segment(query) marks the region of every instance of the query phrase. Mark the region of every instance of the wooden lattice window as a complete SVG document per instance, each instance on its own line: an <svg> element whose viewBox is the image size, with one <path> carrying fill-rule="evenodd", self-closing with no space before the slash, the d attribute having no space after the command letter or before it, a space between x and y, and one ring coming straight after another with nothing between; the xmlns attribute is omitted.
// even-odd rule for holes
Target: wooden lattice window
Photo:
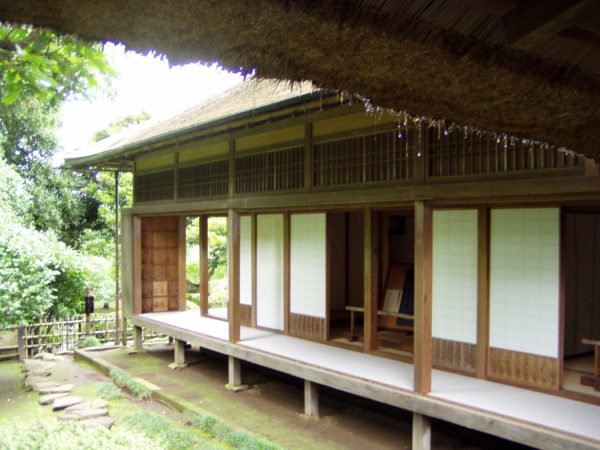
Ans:
<svg viewBox="0 0 600 450"><path fill-rule="evenodd" d="M446 176L453 176L552 169L583 167L585 162L583 157L551 147L544 147L538 144L527 144L521 141L494 137L473 132L454 131L450 132L439 132L435 129L429 129L429 151L427 175L431 177Z"/></svg>
<svg viewBox="0 0 600 450"><path fill-rule="evenodd" d="M166 200L173 199L174 195L174 170L168 170L149 174L136 175L134 180L135 192L135 202L144 202Z"/></svg>
<svg viewBox="0 0 600 450"><path fill-rule="evenodd" d="M236 193L248 193L300 189L304 187L304 147L297 147L284 150L239 157L235 160L235 187Z"/></svg>
<svg viewBox="0 0 600 450"><path fill-rule="evenodd" d="M353 138L321 143L314 145L313 182L315 186L322 186L377 182L388 182L398 180L409 179L413 177L413 161L415 153L415 129L407 127L386 132Z"/></svg>
<svg viewBox="0 0 600 450"><path fill-rule="evenodd" d="M207 197L222 196L227 195L228 191L228 161L224 160L201 164L189 167L180 168L178 171L178 197L182 199Z"/></svg>

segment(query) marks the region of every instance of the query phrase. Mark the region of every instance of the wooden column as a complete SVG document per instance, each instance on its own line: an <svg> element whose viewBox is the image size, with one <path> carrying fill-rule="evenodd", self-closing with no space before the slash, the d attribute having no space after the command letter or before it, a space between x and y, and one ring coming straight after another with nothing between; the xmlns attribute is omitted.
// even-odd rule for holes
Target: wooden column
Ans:
<svg viewBox="0 0 600 450"><path fill-rule="evenodd" d="M378 226L378 218L377 213L370 208L366 208L364 212L364 348L365 353L377 349L377 328L378 318L377 314L378 306L378 238L377 234Z"/></svg>
<svg viewBox="0 0 600 450"><path fill-rule="evenodd" d="M313 174L313 160L312 141L313 127L311 122L305 124L304 154L304 190L309 192L312 188L313 180L312 176Z"/></svg>
<svg viewBox="0 0 600 450"><path fill-rule="evenodd" d="M133 262L132 266L133 278L133 315L142 314L142 241L141 218L137 217L133 217L132 241L132 256Z"/></svg>
<svg viewBox="0 0 600 450"><path fill-rule="evenodd" d="M178 297L178 311L185 311L187 308L187 295L186 297L187 290L186 277L187 279L186 266L186 217L181 215L178 219Z"/></svg>
<svg viewBox="0 0 600 450"><path fill-rule="evenodd" d="M208 216L200 216L199 258L200 300L200 309L201 315L208 315L208 293L209 279L208 256Z"/></svg>
<svg viewBox="0 0 600 450"><path fill-rule="evenodd" d="M252 290L252 298L251 321L252 326L256 327L257 314L256 316L257 309L257 216L254 212L251 217L252 224L251 245L251 268Z"/></svg>
<svg viewBox="0 0 600 450"><path fill-rule="evenodd" d="M239 359L232 356L228 356L228 385L233 387L234 386L241 386L242 382L241 381L241 364Z"/></svg>
<svg viewBox="0 0 600 450"><path fill-rule="evenodd" d="M290 215L287 211L283 216L283 262L284 266L283 275L283 297L284 319L284 333L289 336L290 330L290 284L291 274L290 265L291 261L290 256Z"/></svg>
<svg viewBox="0 0 600 450"><path fill-rule="evenodd" d="M432 351L432 218L432 208L422 201L416 201L415 206L415 244L414 316L414 392L423 395L431 391Z"/></svg>
<svg viewBox="0 0 600 450"><path fill-rule="evenodd" d="M143 331L142 327L135 325L134 328L134 351L138 352L142 350Z"/></svg>
<svg viewBox="0 0 600 450"><path fill-rule="evenodd" d="M488 227L489 221L489 211L487 207L483 206L478 209L478 298L477 321L477 338L476 359L475 363L476 367L476 377L481 378L486 378L487 355L489 344L489 231Z"/></svg>
<svg viewBox="0 0 600 450"><path fill-rule="evenodd" d="M412 450L429 450L431 447L431 427L430 418L419 413L413 412L412 437Z"/></svg>
<svg viewBox="0 0 600 450"><path fill-rule="evenodd" d="M304 380L304 396L305 414L312 416L319 416L319 406L318 389L318 385L308 380Z"/></svg>
<svg viewBox="0 0 600 450"><path fill-rule="evenodd" d="M235 343L240 340L240 245L240 214L230 209L228 213L227 229L228 237L227 243L228 257L228 310L229 338L230 342Z"/></svg>

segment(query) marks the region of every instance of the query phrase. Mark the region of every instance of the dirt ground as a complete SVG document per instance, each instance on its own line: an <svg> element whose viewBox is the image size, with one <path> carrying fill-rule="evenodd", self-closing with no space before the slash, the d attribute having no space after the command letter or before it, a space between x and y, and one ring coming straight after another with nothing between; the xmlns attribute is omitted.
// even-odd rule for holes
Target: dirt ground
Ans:
<svg viewBox="0 0 600 450"><path fill-rule="evenodd" d="M405 411L327 388L320 387L320 419L303 415L303 380L242 362L242 382L252 387L248 390L235 393L224 389L227 382L227 359L221 355L204 350L190 349L186 352L187 368L177 372L171 371L167 365L173 361L173 348L167 345L148 347L143 353L129 354L126 350L118 349L100 352L102 358L137 376L144 378L167 391L195 404L239 428L244 429L289 449L408 449L411 445L411 415ZM526 447L437 420L433 422L432 445L434 449L521 449Z"/></svg>

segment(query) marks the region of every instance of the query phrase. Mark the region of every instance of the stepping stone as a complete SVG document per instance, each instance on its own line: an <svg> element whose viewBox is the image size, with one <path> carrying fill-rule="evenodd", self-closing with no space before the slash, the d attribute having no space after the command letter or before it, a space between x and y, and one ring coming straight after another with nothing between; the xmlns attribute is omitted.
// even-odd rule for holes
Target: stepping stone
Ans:
<svg viewBox="0 0 600 450"><path fill-rule="evenodd" d="M94 409L102 409L107 408L109 403L107 400L103 399L94 399L91 404L91 408Z"/></svg>
<svg viewBox="0 0 600 450"><path fill-rule="evenodd" d="M41 390L54 388L60 386L60 384L56 382L52 381L37 381L39 382L31 383L31 389L37 392L44 394L51 393L49 392L40 392L43 391Z"/></svg>
<svg viewBox="0 0 600 450"><path fill-rule="evenodd" d="M59 399L65 397L69 395L68 393L57 393L55 394L50 394L44 395L39 398L39 403L42 405L47 405L51 404L57 399Z"/></svg>
<svg viewBox="0 0 600 450"><path fill-rule="evenodd" d="M87 409L89 410L84 410L72 411L69 413L77 416L82 420L91 419L108 415L108 410L106 409Z"/></svg>
<svg viewBox="0 0 600 450"><path fill-rule="evenodd" d="M77 396L67 396L55 400L52 405L52 409L56 411L57 410L61 410L71 406L80 404L85 402L84 398Z"/></svg>
<svg viewBox="0 0 600 450"><path fill-rule="evenodd" d="M47 370L51 369L54 365L54 363L40 360L38 359L27 359L23 361L24 372L33 372L37 370Z"/></svg>
<svg viewBox="0 0 600 450"><path fill-rule="evenodd" d="M47 377L51 375L51 368L37 368L30 372L30 373L34 375L34 376Z"/></svg>
<svg viewBox="0 0 600 450"><path fill-rule="evenodd" d="M41 385L41 383L46 383L50 382L46 379L47 378L35 376L27 376L24 380L24 388L27 392L28 391L34 390L36 386L40 385L40 387L48 387L46 386Z"/></svg>
<svg viewBox="0 0 600 450"><path fill-rule="evenodd" d="M63 384L65 385L60 385L52 387L42 388L39 390L40 394L66 393L70 393L74 388L74 384Z"/></svg>
<svg viewBox="0 0 600 450"><path fill-rule="evenodd" d="M73 414L65 413L64 414L60 414L57 416L58 420L65 421L76 421L80 420L80 417Z"/></svg>
<svg viewBox="0 0 600 450"><path fill-rule="evenodd" d="M115 421L115 420L109 417L103 416L105 417L97 417L92 419L84 420L82 423L86 426L93 428L98 427L104 427L108 429L110 429L113 425Z"/></svg>
<svg viewBox="0 0 600 450"><path fill-rule="evenodd" d="M33 359L45 359L43 358L47 355L52 355L51 353L45 352L41 352L34 355Z"/></svg>
<svg viewBox="0 0 600 450"><path fill-rule="evenodd" d="M59 355L55 355L50 353L46 353L42 358L43 361L64 361L64 357Z"/></svg>
<svg viewBox="0 0 600 450"><path fill-rule="evenodd" d="M66 408L65 411L70 412L81 410L93 409L92 408L91 402L85 401L84 402L73 405Z"/></svg>

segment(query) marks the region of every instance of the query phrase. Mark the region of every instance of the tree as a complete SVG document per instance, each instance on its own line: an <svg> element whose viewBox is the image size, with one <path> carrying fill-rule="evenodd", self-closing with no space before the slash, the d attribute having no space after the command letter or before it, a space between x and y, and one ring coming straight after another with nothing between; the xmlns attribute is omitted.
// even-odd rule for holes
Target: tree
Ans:
<svg viewBox="0 0 600 450"><path fill-rule="evenodd" d="M147 111L142 111L138 114L131 114L124 117L116 120L108 124L108 128L96 131L91 138L92 142L97 142L106 138L114 134L121 132L130 127L137 124L141 123L150 119L150 115Z"/></svg>

